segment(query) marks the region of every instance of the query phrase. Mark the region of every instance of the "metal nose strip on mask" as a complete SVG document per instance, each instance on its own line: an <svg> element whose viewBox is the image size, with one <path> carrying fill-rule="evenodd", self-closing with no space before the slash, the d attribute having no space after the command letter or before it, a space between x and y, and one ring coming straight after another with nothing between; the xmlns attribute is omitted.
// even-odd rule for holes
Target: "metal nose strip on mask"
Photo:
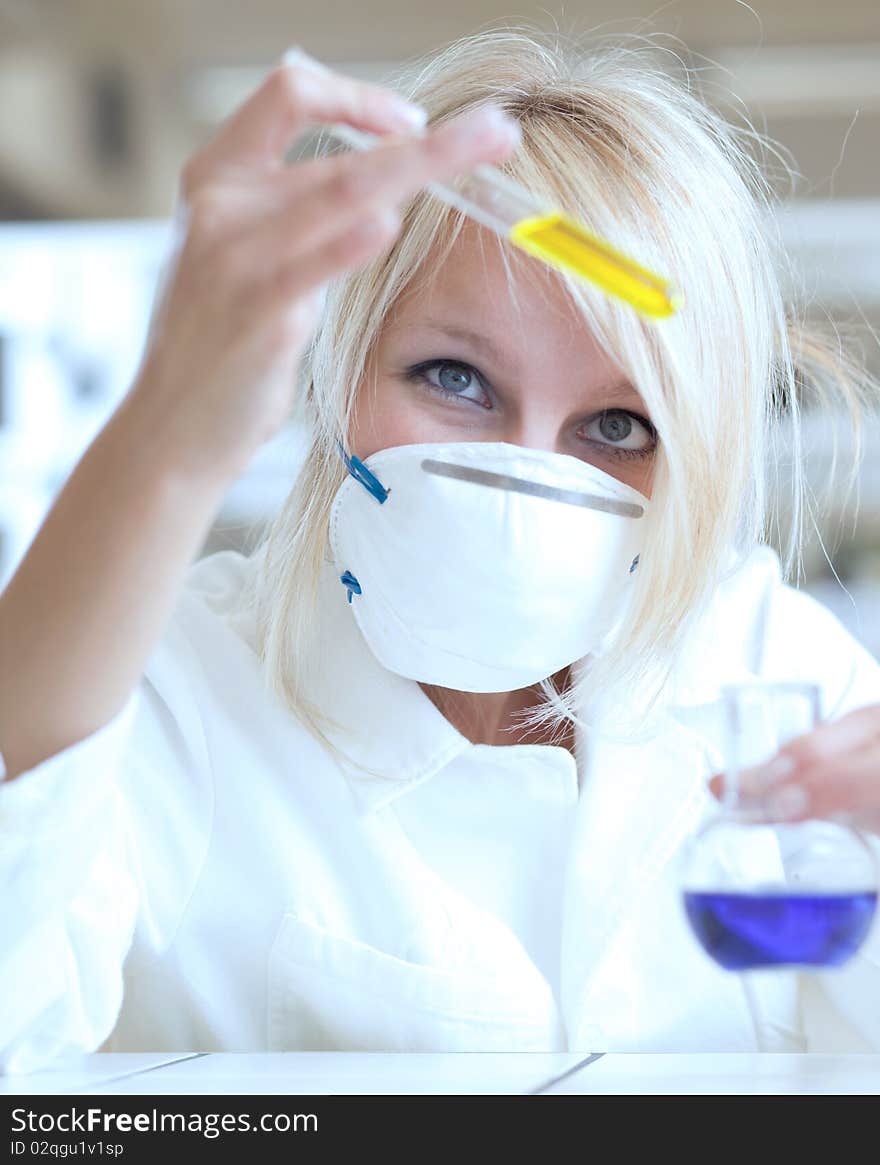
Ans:
<svg viewBox="0 0 880 1165"><path fill-rule="evenodd" d="M628 518L641 518L644 513L644 507L634 503L619 501L577 491L562 489L507 475L470 467L425 458L421 463L421 468L428 473L468 481L498 489L517 492L592 509Z"/></svg>

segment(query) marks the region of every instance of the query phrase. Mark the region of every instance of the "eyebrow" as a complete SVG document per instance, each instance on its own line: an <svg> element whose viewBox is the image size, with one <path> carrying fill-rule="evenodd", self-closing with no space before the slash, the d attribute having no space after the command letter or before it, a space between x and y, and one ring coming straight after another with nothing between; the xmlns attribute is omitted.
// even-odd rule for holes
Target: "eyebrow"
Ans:
<svg viewBox="0 0 880 1165"><path fill-rule="evenodd" d="M455 339L463 340L482 350L492 359L500 364L506 363L504 354L496 344L483 334L464 325L455 324L429 318L426 318L417 326L427 328L444 334Z"/></svg>
<svg viewBox="0 0 880 1165"><path fill-rule="evenodd" d="M507 363L504 352L491 340L483 334L467 326L435 319L429 317L423 319L413 327L433 330L455 339L462 340L485 352L488 357L500 365ZM624 379L606 387L602 391L609 398L641 397L637 390L629 381Z"/></svg>

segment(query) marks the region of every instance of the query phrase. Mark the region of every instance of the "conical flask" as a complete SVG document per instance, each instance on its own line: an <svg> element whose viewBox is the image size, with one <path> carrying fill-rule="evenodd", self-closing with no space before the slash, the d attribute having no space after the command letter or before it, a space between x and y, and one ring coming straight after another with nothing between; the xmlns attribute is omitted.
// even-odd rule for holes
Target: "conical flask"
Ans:
<svg viewBox="0 0 880 1165"><path fill-rule="evenodd" d="M689 844L682 864L683 906L694 935L710 958L729 971L781 968L832 968L844 965L865 941L876 915L880 847L842 818L772 823L738 794L740 771L770 760L788 740L811 731L819 722L819 690L815 685L798 683L753 683L729 686L723 690L725 797L718 811L700 829Z"/></svg>

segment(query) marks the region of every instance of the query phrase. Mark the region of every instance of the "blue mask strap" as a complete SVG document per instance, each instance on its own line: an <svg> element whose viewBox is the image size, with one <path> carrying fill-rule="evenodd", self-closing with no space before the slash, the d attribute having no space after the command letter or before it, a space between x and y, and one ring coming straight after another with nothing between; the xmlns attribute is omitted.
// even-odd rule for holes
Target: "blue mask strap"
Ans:
<svg viewBox="0 0 880 1165"><path fill-rule="evenodd" d="M341 443L337 440L339 451L350 474L366 488L368 492L381 503L385 502L390 491L384 487L378 479L359 458L353 455L347 455Z"/></svg>
<svg viewBox="0 0 880 1165"><path fill-rule="evenodd" d="M348 602L351 603L353 594L361 595L362 591L360 583L350 571L346 571L340 576L340 580L346 588L348 593Z"/></svg>

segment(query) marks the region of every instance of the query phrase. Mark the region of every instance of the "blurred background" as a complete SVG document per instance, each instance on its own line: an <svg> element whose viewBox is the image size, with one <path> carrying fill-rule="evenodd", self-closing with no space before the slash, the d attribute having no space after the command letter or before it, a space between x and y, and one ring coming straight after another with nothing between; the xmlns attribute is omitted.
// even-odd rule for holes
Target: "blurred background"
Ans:
<svg viewBox="0 0 880 1165"><path fill-rule="evenodd" d="M343 73L381 81L397 64L460 36L503 21L526 21L567 34L634 32L663 34L667 47L698 68L705 94L737 120L745 115L784 147L799 174L778 219L809 314L839 330L840 343L880 374L880 11L876 0L671 0L581 0L581 4L518 4L505 0L446 0L439 5L399 0L322 0L149 0L0 0L0 588L11 574L65 478L129 386L139 363L156 286L169 246L169 222L179 167L294 43ZM803 585L829 605L875 655L880 649L880 427L868 424L857 498L837 497L807 556ZM285 496L297 472L304 436L294 423L260 452L227 496L201 553L227 546L242 547ZM809 426L810 478L818 491L828 479L834 425L815 417ZM838 455L845 470L854 453L844 431Z"/></svg>

